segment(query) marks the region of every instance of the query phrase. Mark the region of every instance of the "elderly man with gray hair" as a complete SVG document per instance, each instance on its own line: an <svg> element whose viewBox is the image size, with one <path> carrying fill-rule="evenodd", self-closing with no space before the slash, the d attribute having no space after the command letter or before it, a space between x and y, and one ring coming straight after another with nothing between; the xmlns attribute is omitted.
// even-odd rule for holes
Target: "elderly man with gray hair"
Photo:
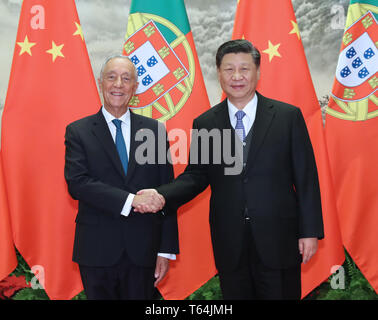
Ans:
<svg viewBox="0 0 378 320"><path fill-rule="evenodd" d="M65 177L70 195L79 202L77 215L73 254L73 261L78 262L85 293L89 299L153 299L154 288L163 278L168 271L169 259L174 259L178 251L178 241L177 218L175 211L164 208L164 199L157 195L146 193L137 195L137 190L156 187L173 180L173 169L170 162L139 164L135 156L136 151L141 142L134 138L140 130L151 130L156 136L165 128L158 121L132 113L129 109L129 103L136 91L138 86L136 69L131 60L125 56L115 55L107 59L103 65L98 83L103 100L103 105L99 112L69 124L66 129ZM144 203L154 203L158 204L143 207L151 214L140 214L132 208ZM156 139L154 150L165 147L168 155L169 144L165 140L162 147Z"/></svg>

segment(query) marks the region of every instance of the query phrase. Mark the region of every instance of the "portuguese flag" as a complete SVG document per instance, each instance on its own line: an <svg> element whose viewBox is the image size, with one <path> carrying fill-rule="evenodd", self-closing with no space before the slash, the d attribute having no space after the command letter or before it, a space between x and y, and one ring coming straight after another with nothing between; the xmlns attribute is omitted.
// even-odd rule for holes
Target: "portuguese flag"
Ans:
<svg viewBox="0 0 378 320"><path fill-rule="evenodd" d="M32 270L36 270L35 274L39 281L39 286L44 288L50 299L70 299L83 289L77 264L72 262L72 252L77 204L69 195L64 177L64 135L67 124L97 111L101 105L86 48L74 0L57 1L39 0L23 0L22 5L7 95L2 120L2 164L14 242L17 248Z"/></svg>
<svg viewBox="0 0 378 320"><path fill-rule="evenodd" d="M378 252L377 248L378 238L377 228L378 224L378 153L377 149L378 141L378 96L377 92L378 84L378 0L351 0L349 6L344 34L341 43L340 53L330 100L328 105L326 119L326 136L333 179L336 191L337 203L341 232L344 246L358 267L378 294Z"/></svg>
<svg viewBox="0 0 378 320"><path fill-rule="evenodd" d="M171 151L174 164L175 176L179 175L185 169L188 159L190 130L192 126L193 119L208 109L210 105L204 83L185 7L183 0L133 0L131 4L125 43L123 49L125 55L129 56L136 66L138 73L139 88L130 105L134 112L157 119L165 123L171 144L175 144L175 152ZM213 257L208 218L209 212L209 189L179 209L178 214L180 253L175 261L171 261L169 271L166 277L158 287L164 299L183 299L196 290L216 274ZM176 142L178 133L186 138Z"/></svg>

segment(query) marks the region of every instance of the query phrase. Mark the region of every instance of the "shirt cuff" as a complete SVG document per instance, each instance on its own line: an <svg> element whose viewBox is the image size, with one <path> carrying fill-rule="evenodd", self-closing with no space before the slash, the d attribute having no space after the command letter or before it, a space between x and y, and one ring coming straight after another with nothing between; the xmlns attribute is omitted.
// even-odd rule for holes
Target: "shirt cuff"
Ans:
<svg viewBox="0 0 378 320"><path fill-rule="evenodd" d="M159 256L166 258L170 260L176 260L176 255L174 254L158 253L158 257Z"/></svg>
<svg viewBox="0 0 378 320"><path fill-rule="evenodd" d="M122 207L121 215L128 217L131 211L132 207L132 203L134 199L135 195L131 193L130 193L127 198L123 208Z"/></svg>

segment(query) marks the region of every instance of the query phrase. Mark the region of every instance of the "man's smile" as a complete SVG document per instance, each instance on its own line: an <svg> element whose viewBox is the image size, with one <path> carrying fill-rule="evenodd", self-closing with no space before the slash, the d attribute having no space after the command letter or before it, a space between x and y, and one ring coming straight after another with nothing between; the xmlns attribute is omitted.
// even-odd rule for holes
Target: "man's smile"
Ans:
<svg viewBox="0 0 378 320"><path fill-rule="evenodd" d="M117 92L111 92L111 95L116 96L123 96L124 94L125 93Z"/></svg>

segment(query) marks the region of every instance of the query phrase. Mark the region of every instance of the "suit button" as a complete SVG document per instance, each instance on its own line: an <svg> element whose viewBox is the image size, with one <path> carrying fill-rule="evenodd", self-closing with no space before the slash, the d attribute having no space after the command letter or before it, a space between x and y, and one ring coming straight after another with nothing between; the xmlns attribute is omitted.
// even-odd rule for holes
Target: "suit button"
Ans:
<svg viewBox="0 0 378 320"><path fill-rule="evenodd" d="M243 182L246 183L248 182L248 178L244 178Z"/></svg>
<svg viewBox="0 0 378 320"><path fill-rule="evenodd" d="M244 211L244 219L246 223L249 222L251 222L251 217L250 217L248 208L245 208Z"/></svg>

